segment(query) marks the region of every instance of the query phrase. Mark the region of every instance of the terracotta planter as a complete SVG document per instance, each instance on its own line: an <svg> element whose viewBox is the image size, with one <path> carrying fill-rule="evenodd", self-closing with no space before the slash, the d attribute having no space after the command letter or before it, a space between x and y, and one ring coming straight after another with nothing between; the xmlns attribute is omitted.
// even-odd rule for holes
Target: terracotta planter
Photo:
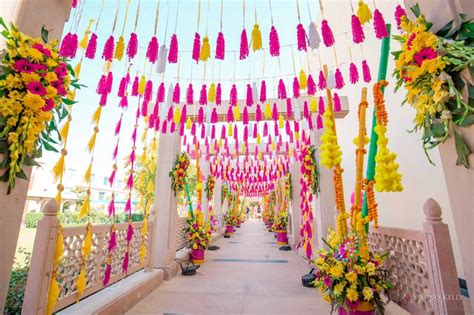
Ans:
<svg viewBox="0 0 474 315"><path fill-rule="evenodd" d="M280 246L287 245L288 243L287 230L277 230L276 233L277 245L282 245Z"/></svg>
<svg viewBox="0 0 474 315"><path fill-rule="evenodd" d="M204 249L200 248L198 249L192 249L191 252L191 258L194 264L200 264L204 263L205 251Z"/></svg>
<svg viewBox="0 0 474 315"><path fill-rule="evenodd" d="M348 311L342 307L338 307L338 315L375 315L374 307L371 303L363 301L356 308L350 311Z"/></svg>

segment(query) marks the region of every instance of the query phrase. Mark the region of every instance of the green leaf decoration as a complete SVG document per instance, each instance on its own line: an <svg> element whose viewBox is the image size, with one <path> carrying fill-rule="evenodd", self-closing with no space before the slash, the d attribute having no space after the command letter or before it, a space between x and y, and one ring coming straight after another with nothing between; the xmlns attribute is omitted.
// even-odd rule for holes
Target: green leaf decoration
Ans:
<svg viewBox="0 0 474 315"><path fill-rule="evenodd" d="M457 131L453 129L455 140L455 146L458 157L456 164L458 165L462 165L469 170L469 166L470 167L468 158L471 153L472 153L462 137Z"/></svg>

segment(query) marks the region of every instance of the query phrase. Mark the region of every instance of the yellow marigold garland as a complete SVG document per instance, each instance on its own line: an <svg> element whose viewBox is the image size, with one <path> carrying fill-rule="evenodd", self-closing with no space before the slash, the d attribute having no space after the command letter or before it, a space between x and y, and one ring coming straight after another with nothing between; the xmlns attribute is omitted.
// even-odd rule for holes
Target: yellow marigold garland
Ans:
<svg viewBox="0 0 474 315"><path fill-rule="evenodd" d="M325 129L323 134L321 137L322 144L320 148L321 152L321 158L320 163L329 169L331 169L341 162L342 156L342 152L339 145L338 145L336 133L334 131L334 120L332 111L326 110L323 116L323 125Z"/></svg>

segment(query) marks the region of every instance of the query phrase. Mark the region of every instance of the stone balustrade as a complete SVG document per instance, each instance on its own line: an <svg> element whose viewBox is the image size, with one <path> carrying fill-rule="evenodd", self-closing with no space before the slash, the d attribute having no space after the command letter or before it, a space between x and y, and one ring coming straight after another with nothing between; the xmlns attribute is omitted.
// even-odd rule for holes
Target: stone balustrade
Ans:
<svg viewBox="0 0 474 315"><path fill-rule="evenodd" d="M176 229L176 251L180 251L181 250L187 246L188 240L185 234L184 230L186 226L186 217L179 217L177 218Z"/></svg>

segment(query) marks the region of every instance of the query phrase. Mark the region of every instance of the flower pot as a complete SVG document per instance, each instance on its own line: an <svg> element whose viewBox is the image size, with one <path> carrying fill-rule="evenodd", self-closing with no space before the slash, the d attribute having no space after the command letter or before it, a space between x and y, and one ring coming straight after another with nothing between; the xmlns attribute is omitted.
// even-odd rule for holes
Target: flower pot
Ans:
<svg viewBox="0 0 474 315"><path fill-rule="evenodd" d="M355 307L349 311L342 307L338 307L338 315L375 315L374 307L371 303L364 301L362 302L361 302Z"/></svg>
<svg viewBox="0 0 474 315"><path fill-rule="evenodd" d="M234 233L234 229L232 225L226 225L226 229L225 234L230 235L232 235Z"/></svg>
<svg viewBox="0 0 474 315"><path fill-rule="evenodd" d="M277 245L284 246L282 245L287 245L288 243L287 231L285 230L278 230L276 231Z"/></svg>
<svg viewBox="0 0 474 315"><path fill-rule="evenodd" d="M200 264L204 263L204 256L205 250L201 248L197 248L199 249L192 249L190 255L191 253L191 258L194 264Z"/></svg>
<svg viewBox="0 0 474 315"><path fill-rule="evenodd" d="M236 225L237 228L240 228L241 227L241 223L239 221Z"/></svg>

